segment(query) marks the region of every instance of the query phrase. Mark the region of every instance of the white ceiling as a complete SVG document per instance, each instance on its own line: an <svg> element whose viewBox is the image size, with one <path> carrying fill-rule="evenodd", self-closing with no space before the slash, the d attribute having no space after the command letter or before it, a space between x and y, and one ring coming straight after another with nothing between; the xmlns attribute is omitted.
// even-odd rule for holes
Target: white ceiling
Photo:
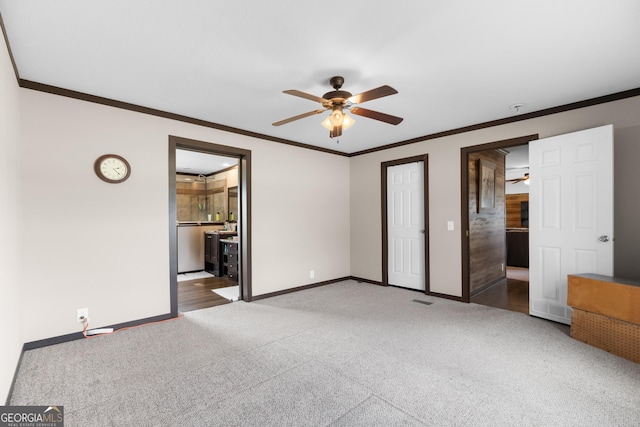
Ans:
<svg viewBox="0 0 640 427"><path fill-rule="evenodd" d="M522 146L511 147L507 148L508 153L505 157L505 166L506 170L505 175L505 179L510 179L520 177L525 173L528 172L529 164L528 145L520 145Z"/></svg>
<svg viewBox="0 0 640 427"><path fill-rule="evenodd" d="M333 3L306 2L297 0L258 1L166 0L60 0L56 1L0 0L0 10L20 78L190 117L315 146L349 153L515 115L510 105L523 102L522 114L640 87L640 0L496 0L474 1L409 0L400 2L355 0ZM405 118L401 124L394 126L355 115L355 125L333 140L320 124L325 115L308 117L276 128L270 123L319 108L315 102L281 93L285 90L296 89L319 96L331 90L328 81L334 74L346 77L343 89L356 94L388 83L400 93L365 103L363 107Z"/></svg>
<svg viewBox="0 0 640 427"><path fill-rule="evenodd" d="M221 171L239 163L239 159L231 157L227 157L182 149L176 149L176 172L193 175L202 174L206 176L211 175L212 173Z"/></svg>

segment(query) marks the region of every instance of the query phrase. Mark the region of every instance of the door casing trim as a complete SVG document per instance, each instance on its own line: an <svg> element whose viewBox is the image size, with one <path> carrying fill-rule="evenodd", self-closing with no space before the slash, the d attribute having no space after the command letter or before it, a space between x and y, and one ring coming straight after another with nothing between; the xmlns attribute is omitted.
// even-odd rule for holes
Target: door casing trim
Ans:
<svg viewBox="0 0 640 427"><path fill-rule="evenodd" d="M176 168L175 163L176 149L183 149L210 154L239 158L239 183L240 209L240 266L239 279L241 286L241 299L249 303L252 299L251 234L251 151L244 149L169 135L168 153L169 157L169 235L170 267L170 312L172 317L178 317L177 264L177 234L176 187Z"/></svg>
<svg viewBox="0 0 640 427"><path fill-rule="evenodd" d="M423 161L423 195L424 207L423 211L424 217L425 237L424 241L425 283L425 294L432 295L430 291L429 246L429 196L428 163L428 154L424 154L415 156L383 162L381 164L381 211L382 251L382 286L389 286L388 279L388 226L387 209L388 205L387 200L387 168L394 166Z"/></svg>

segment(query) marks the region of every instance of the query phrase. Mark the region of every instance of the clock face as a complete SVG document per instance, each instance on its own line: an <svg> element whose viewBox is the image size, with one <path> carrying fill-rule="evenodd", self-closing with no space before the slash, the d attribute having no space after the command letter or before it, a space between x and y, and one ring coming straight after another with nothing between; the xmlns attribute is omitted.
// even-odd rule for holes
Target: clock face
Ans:
<svg viewBox="0 0 640 427"><path fill-rule="evenodd" d="M110 183L117 183L125 181L130 175L131 170L128 162L123 157L116 155L110 154L108 155L103 155L97 159L94 165L94 169L97 175L103 180Z"/></svg>

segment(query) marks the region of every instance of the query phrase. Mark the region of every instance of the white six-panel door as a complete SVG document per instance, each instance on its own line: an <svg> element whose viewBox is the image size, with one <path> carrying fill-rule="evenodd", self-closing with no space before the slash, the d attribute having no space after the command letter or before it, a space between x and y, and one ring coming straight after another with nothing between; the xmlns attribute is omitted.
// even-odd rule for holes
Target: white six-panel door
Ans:
<svg viewBox="0 0 640 427"><path fill-rule="evenodd" d="M529 204L530 238L530 314L536 316L567 324L571 324L571 310L567 305L567 274L593 273L613 276L613 125L601 127L529 142L530 182Z"/></svg>
<svg viewBox="0 0 640 427"><path fill-rule="evenodd" d="M388 283L392 285L421 290L425 290L425 258L424 193L424 161L416 162L393 166L387 168L387 203L388 257Z"/></svg>

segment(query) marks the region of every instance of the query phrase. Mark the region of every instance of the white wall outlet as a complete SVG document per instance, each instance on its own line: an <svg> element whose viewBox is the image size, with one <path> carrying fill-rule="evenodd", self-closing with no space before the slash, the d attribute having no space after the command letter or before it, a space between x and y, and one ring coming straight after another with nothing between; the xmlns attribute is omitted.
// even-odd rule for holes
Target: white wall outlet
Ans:
<svg viewBox="0 0 640 427"><path fill-rule="evenodd" d="M315 276L315 272L314 270L310 270L309 275L310 279L313 279Z"/></svg>
<svg viewBox="0 0 640 427"><path fill-rule="evenodd" d="M501 265L501 269L504 273L505 268L505 264L503 262Z"/></svg>
<svg viewBox="0 0 640 427"><path fill-rule="evenodd" d="M448 221L447 224L447 230L449 231L453 231L454 229L454 221Z"/></svg>
<svg viewBox="0 0 640 427"><path fill-rule="evenodd" d="M77 322L81 323L82 322L86 319L88 318L88 308L79 308L81 309L77 309Z"/></svg>

